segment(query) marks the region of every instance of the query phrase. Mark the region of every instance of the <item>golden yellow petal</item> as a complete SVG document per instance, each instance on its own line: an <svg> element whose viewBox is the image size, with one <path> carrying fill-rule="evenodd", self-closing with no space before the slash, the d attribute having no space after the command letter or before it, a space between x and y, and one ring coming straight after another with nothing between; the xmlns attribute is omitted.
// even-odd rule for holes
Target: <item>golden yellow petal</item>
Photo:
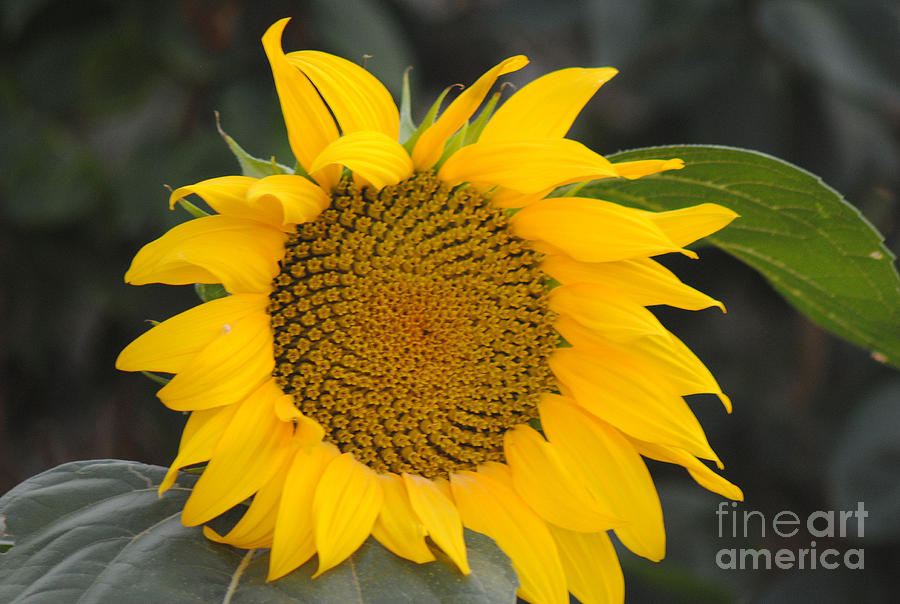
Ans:
<svg viewBox="0 0 900 604"><path fill-rule="evenodd" d="M630 438L635 447L642 455L656 460L683 466L698 484L711 491L733 500L743 501L743 494L741 489L713 471L704 463L689 453L680 448L652 443Z"/></svg>
<svg viewBox="0 0 900 604"><path fill-rule="evenodd" d="M573 348L559 348L553 352L549 360L550 367L559 380L571 393L577 403L595 416L608 422L626 434L642 440L680 447L702 458L716 460L716 456L710 447L701 426L683 399L672 391L666 384L650 379L645 368L591 355L589 350Z"/></svg>
<svg viewBox="0 0 900 604"><path fill-rule="evenodd" d="M425 478L404 473L402 476L412 508L425 527L432 540L450 557L464 575L471 573L467 558L466 548L463 536L463 526L459 513L451 499L444 495L433 482Z"/></svg>
<svg viewBox="0 0 900 604"><path fill-rule="evenodd" d="M555 543L545 522L521 499L517 493L500 482L476 472L463 471L451 475L451 490L465 526L493 539L504 553L509 557L521 583L518 595L532 602L567 604L569 600L566 579Z"/></svg>
<svg viewBox="0 0 900 604"><path fill-rule="evenodd" d="M255 312L232 324L223 325L220 335L194 356L157 394L161 401L170 408L177 411L187 411L227 405L237 403L270 377L275 363L272 348L272 337L268 314Z"/></svg>
<svg viewBox="0 0 900 604"><path fill-rule="evenodd" d="M621 567L613 545L605 532L595 533L582 533L570 531L550 525L549 527L558 547L560 557L565 571L569 589L576 598L583 603L612 604L621 604L624 600L624 579Z"/></svg>
<svg viewBox="0 0 900 604"><path fill-rule="evenodd" d="M641 212L599 200L573 197L563 198L551 198L532 203L514 215L510 222L513 232L526 239L545 241L574 259L584 262L608 262L657 255L672 252L686 252L679 245L671 240L651 219L650 213ZM538 170L537 166L532 166L531 170Z"/></svg>
<svg viewBox="0 0 900 604"><path fill-rule="evenodd" d="M222 283L229 293L269 293L271 282L280 270L278 263L284 253L285 233L258 222L219 215L214 215L191 220L174 227L161 237L149 243L139 250L125 276L126 282L135 285L158 283L181 285L197 283Z"/></svg>
<svg viewBox="0 0 900 604"><path fill-rule="evenodd" d="M663 171L683 169L684 165L684 161L678 158L665 160L659 159L634 161L630 162L619 162L613 164L619 176L633 180L644 176L658 173Z"/></svg>
<svg viewBox="0 0 900 604"><path fill-rule="evenodd" d="M549 296L549 308L563 316L568 316L594 331L609 339L622 342L628 342L647 336L667 336L669 332L649 310L622 297L615 291L599 283L578 282L553 288Z"/></svg>
<svg viewBox="0 0 900 604"><path fill-rule="evenodd" d="M308 171L314 160L325 147L339 137L338 129L328 109L309 79L286 59L281 43L282 34L289 19L285 18L278 21L269 28L261 39L272 70L275 83L288 133L289 143L297 161ZM340 167L332 166L324 169L315 176L316 181L327 191L337 183L340 176Z"/></svg>
<svg viewBox="0 0 900 604"><path fill-rule="evenodd" d="M316 488L326 468L339 454L333 445L323 443L310 447L297 447L284 480L282 495L277 512L267 582L281 577L299 567L311 558L316 550L314 535L313 504Z"/></svg>
<svg viewBox="0 0 900 604"><path fill-rule="evenodd" d="M268 302L268 296L259 294L236 294L204 303L172 317L151 328L128 345L120 354L116 361L116 368L125 371L156 371L177 374L197 354L211 342L221 335L225 326L234 324L250 314L264 313Z"/></svg>
<svg viewBox="0 0 900 604"><path fill-rule="evenodd" d="M526 57L519 55L505 60L489 70L453 101L434 123L427 128L418 139L412 153L412 159L417 170L426 170L434 166L441 157L447 140L464 125L480 105L498 77L524 67L529 62Z"/></svg>
<svg viewBox="0 0 900 604"><path fill-rule="evenodd" d="M412 175L413 167L409 155L399 142L379 132L367 131L346 135L335 141L322 151L310 168L313 174L324 167L334 164L344 165L353 172L355 177L360 177L364 180L363 185L368 184L379 190L385 186L396 184Z"/></svg>
<svg viewBox="0 0 900 604"><path fill-rule="evenodd" d="M312 510L316 549L318 553L319 566L314 578L343 561L355 551L371 533L373 525L381 510L383 502L383 494L380 483L374 471L356 461L351 454L345 453L334 459L327 467L316 488Z"/></svg>
<svg viewBox="0 0 900 604"><path fill-rule="evenodd" d="M647 212L647 216L678 246L684 246L715 232L723 228L738 217L737 213L723 206L711 203L706 203L698 205L664 212Z"/></svg>
<svg viewBox="0 0 900 604"><path fill-rule="evenodd" d="M380 513L372 529L372 535L386 548L397 555L420 564L436 560L425 540L427 530L413 509L403 479L395 473L378 474L384 495L384 502Z"/></svg>
<svg viewBox="0 0 900 604"><path fill-rule="evenodd" d="M712 306L717 306L724 312L722 303L680 281L677 276L657 262L648 258L637 258L612 262L580 262L562 254L547 255L542 262L542 270L563 285L580 282L598 283L612 287L630 300L642 306L666 305L689 310L698 310Z"/></svg>
<svg viewBox="0 0 900 604"><path fill-rule="evenodd" d="M516 92L493 114L477 142L498 142L544 138L557 138L565 136L583 107L603 84L616 75L617 70L612 68L569 68L552 72L533 81Z"/></svg>
<svg viewBox="0 0 900 604"><path fill-rule="evenodd" d="M602 531L622 524L622 517L608 506L600 506L585 486L581 472L559 453L556 447L547 441L536 431L528 426L520 425L506 432L504 451L516 491L535 512L548 522L573 530L588 532Z"/></svg>
<svg viewBox="0 0 900 604"><path fill-rule="evenodd" d="M279 228L292 231L295 225L314 220L330 203L330 198L323 189L302 176L286 174L282 175L271 175L253 183L247 192L247 201L253 211L265 215L270 222Z"/></svg>
<svg viewBox="0 0 900 604"><path fill-rule="evenodd" d="M560 451L560 455L573 469L602 508L625 521L614 529L621 542L635 553L655 561L662 559L665 553L665 534L662 511L655 487L646 465L631 443L616 429L586 412L570 399L546 393L539 406L542 425L552 444ZM564 524L554 523L564 528L571 528Z"/></svg>
<svg viewBox="0 0 900 604"><path fill-rule="evenodd" d="M579 142L567 139L554 139L548 138L506 142L476 143L462 148L448 158L438 172L439 179L452 184L466 182L497 185L524 194L532 194L568 184L617 175L611 163ZM563 198L554 198L554 203Z"/></svg>
<svg viewBox="0 0 900 604"><path fill-rule="evenodd" d="M174 484L179 470L183 467L207 461L212 457L215 448L237 409L236 405L192 412L186 423L180 442L178 454L172 463L158 490L160 496Z"/></svg>
<svg viewBox="0 0 900 604"><path fill-rule="evenodd" d="M334 115L344 135L359 131L378 131L397 141L399 133L399 113L391 95L381 82L362 67L343 58L319 51L306 50L286 54L288 62L300 69L312 82L323 98Z"/></svg>
<svg viewBox="0 0 900 604"><path fill-rule="evenodd" d="M243 401L217 444L209 463L195 486L182 512L182 522L187 526L195 526L208 521L248 498L266 483L282 465L291 451L290 445L293 428L291 423L280 421L274 413L274 402L282 393L273 380L269 380Z"/></svg>
<svg viewBox="0 0 900 604"><path fill-rule="evenodd" d="M195 194L202 198L215 212L224 215L251 220L257 220L275 225L275 222L269 219L271 217L249 207L247 201L247 191L257 179L244 176L226 176L205 180L192 185L180 187L171 193L169 200L171 210L179 200L191 194Z"/></svg>

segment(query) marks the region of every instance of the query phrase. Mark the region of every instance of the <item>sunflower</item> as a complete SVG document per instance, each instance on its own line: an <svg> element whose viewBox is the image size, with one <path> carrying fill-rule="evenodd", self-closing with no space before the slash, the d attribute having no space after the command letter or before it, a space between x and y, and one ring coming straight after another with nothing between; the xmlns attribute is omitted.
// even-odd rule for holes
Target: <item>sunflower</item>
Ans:
<svg viewBox="0 0 900 604"><path fill-rule="evenodd" d="M642 457L683 465L700 485L733 499L742 493L700 460L719 462L683 395L714 392L730 411L730 403L702 362L645 307L660 304L694 310L722 304L685 284L650 256L674 252L696 256L684 246L727 225L736 214L712 203L659 214L559 193L561 186L606 178L632 178L682 167L680 159L614 163L565 136L578 112L615 69L565 69L537 78L497 108L499 93L484 101L497 79L528 64L522 55L499 62L440 111L443 94L418 129L407 127L387 89L361 66L317 50L284 53L280 41L287 19L277 22L262 36L298 168L258 179L245 176L218 177L174 190L169 204L195 193L216 213L180 224L138 251L124 279L130 284L221 284L229 295L201 304L152 327L121 352L117 368L174 374L157 395L171 409L190 413L178 453L159 491L166 492L182 467L208 462L182 512L184 525L201 525L252 497L245 514L225 536L205 527L208 538L242 548L270 548L269 580L280 578L318 554L318 575L347 559L370 535L397 555L422 564L435 559L432 547L440 548L464 574L469 572L462 527L490 536L509 557L520 579L520 596L532 602L568 602L568 591L584 602L623 600L623 578L608 530L635 554L657 561L664 556L665 536L659 498Z"/></svg>

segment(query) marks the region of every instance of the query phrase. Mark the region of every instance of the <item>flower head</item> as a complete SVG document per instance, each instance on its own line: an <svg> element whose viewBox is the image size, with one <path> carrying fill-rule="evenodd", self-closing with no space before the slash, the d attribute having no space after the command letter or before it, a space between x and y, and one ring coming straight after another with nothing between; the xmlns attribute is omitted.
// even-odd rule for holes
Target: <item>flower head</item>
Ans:
<svg viewBox="0 0 900 604"><path fill-rule="evenodd" d="M524 598L537 602L566 602L570 591L583 601L622 600L622 575L607 530L635 553L657 561L663 556L665 538L659 501L642 456L683 465L702 486L736 499L741 492L699 460L719 461L682 396L711 391L730 404L704 365L645 308L659 303L692 310L722 304L684 284L650 257L674 251L693 256L684 246L728 224L735 214L712 203L658 214L576 196L547 197L560 186L603 178L631 178L682 167L677 159L614 164L564 135L583 106L615 69L566 69L543 76L519 90L495 111L497 95L473 118L498 78L527 64L524 56L511 57L491 69L403 141L398 109L385 87L359 65L315 50L283 54L280 39L287 20L281 20L263 36L298 169L258 179L239 175L216 178L174 190L170 203L195 193L216 212L175 227L139 251L126 275L127 283L222 284L229 295L197 306L151 328L121 352L118 368L175 374L157 395L171 409L191 412L176 458L159 492L170 488L180 467L208 462L182 513L185 525L200 525L253 496L251 506L226 536L205 528L208 538L246 548L271 547L270 580L282 576L318 554L319 574L346 559L370 534L396 555L421 563L435 559L426 537L468 573L463 525L492 537L513 561Z"/></svg>

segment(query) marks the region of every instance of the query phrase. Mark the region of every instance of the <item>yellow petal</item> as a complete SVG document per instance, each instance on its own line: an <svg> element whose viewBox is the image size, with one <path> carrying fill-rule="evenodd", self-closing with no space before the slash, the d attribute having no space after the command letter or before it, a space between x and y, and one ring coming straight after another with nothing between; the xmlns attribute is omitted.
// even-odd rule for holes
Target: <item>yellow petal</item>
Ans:
<svg viewBox="0 0 900 604"><path fill-rule="evenodd" d="M616 75L617 70L612 68L568 68L549 73L529 83L510 97L493 115L480 136L477 142L497 142L543 138L559 138L565 136L577 116L599 87Z"/></svg>
<svg viewBox="0 0 900 604"><path fill-rule="evenodd" d="M287 129L290 146L298 162L308 171L314 160L322 150L339 136L338 129L328 109L313 85L297 68L288 61L282 49L281 40L284 29L289 19L285 18L278 21L269 28L262 38L262 42L271 67ZM324 169L315 176L316 180L324 189L329 190L340 178L340 168L333 166Z"/></svg>
<svg viewBox="0 0 900 604"><path fill-rule="evenodd" d="M337 164L345 166L367 183L379 190L385 186L396 184L410 176L413 170L412 162L405 149L395 140L379 132L367 131L346 135L335 141L321 152L310 169L314 173L326 166Z"/></svg>
<svg viewBox="0 0 900 604"><path fill-rule="evenodd" d="M282 393L273 380L269 380L242 402L217 445L210 461L194 488L184 508L182 519L184 526L195 526L206 522L248 498L272 477L291 452L290 444L293 424L279 421L273 410L275 401Z"/></svg>
<svg viewBox="0 0 900 604"><path fill-rule="evenodd" d="M271 581L281 577L299 567L311 558L316 550L314 535L313 511L313 502L317 486L326 468L339 454L333 445L323 443L312 447L298 447L293 457L284 480L283 491L277 513L267 581Z"/></svg>
<svg viewBox="0 0 900 604"><path fill-rule="evenodd" d="M125 371L153 371L177 373L198 353L211 342L221 335L225 326L234 324L249 314L264 313L268 302L268 296L256 294L236 294L204 303L172 317L155 326L130 343L120 354L116 361L116 368Z"/></svg>
<svg viewBox="0 0 900 604"><path fill-rule="evenodd" d="M383 494L376 473L355 460L351 454L346 453L337 457L328 465L317 486L312 509L316 548L319 556L319 566L314 578L343 561L355 551L371 533L372 527L382 508Z"/></svg>
<svg viewBox="0 0 900 604"><path fill-rule="evenodd" d="M619 176L633 180L644 176L658 173L664 171L681 169L685 166L683 160L677 159L659 160L644 160L628 162L621 162L613 164Z"/></svg>
<svg viewBox="0 0 900 604"><path fill-rule="evenodd" d="M425 130L417 141L411 156L417 170L426 170L434 166L441 157L448 139L465 124L482 102L498 77L524 67L529 62L526 57L519 55L504 60L488 71L453 101L434 123Z"/></svg>
<svg viewBox="0 0 900 604"><path fill-rule="evenodd" d="M638 258L613 262L580 262L562 254L548 255L542 260L542 270L564 285L579 282L587 282L603 284L613 287L630 300L642 306L648 306L664 304L682 309L695 310L716 306L725 311L722 303L680 281L677 276L657 262L648 258Z"/></svg>
<svg viewBox="0 0 900 604"><path fill-rule="evenodd" d="M525 194L532 194L568 184L618 175L611 164L602 156L573 140L548 138L508 142L477 143L462 148L448 158L438 172L439 179L452 184L465 182L493 184ZM554 203L563 198L555 198Z"/></svg>
<svg viewBox="0 0 900 604"><path fill-rule="evenodd" d="M135 285L158 283L181 285L197 283L221 283L229 293L269 293L273 279L280 270L278 262L283 257L285 234L261 223L219 215L213 215L188 221L174 227L161 237L149 243L139 250L125 276L126 282Z"/></svg>
<svg viewBox="0 0 900 604"><path fill-rule="evenodd" d="M685 252L681 247L670 239L651 219L649 214L601 201L584 198L570 197L547 199L533 203L515 214L511 219L511 227L518 236L528 239L545 241L574 259L585 262L607 262L674 252Z"/></svg>
<svg viewBox="0 0 900 604"><path fill-rule="evenodd" d="M665 384L654 381L641 367L628 365L624 362L604 363L610 359L591 356L590 351L573 348L559 348L553 352L549 360L550 367L559 380L571 393L578 404L597 417L612 424L624 433L639 439L683 448L701 458L717 460L699 423L683 399L668 388Z"/></svg>
<svg viewBox="0 0 900 604"><path fill-rule="evenodd" d="M158 490L160 496L174 484L179 470L187 466L207 461L211 458L218 443L237 410L237 405L228 406L192 412L186 423L181 439L178 452Z"/></svg>
<svg viewBox="0 0 900 604"><path fill-rule="evenodd" d="M588 532L604 531L622 523L622 518L609 508L599 506L586 488L579 470L560 455L556 447L547 442L538 432L528 426L520 425L505 433L505 453L516 491L534 511L549 522L573 530Z"/></svg>
<svg viewBox="0 0 900 604"><path fill-rule="evenodd" d="M247 200L254 211L267 216L271 223L279 228L290 230L297 224L312 221L330 204L330 198L323 189L302 176L286 174L282 175L271 175L253 183L247 193Z"/></svg>
<svg viewBox="0 0 900 604"><path fill-rule="evenodd" d="M648 375L652 375L671 384L675 391L681 396L704 393L712 393L719 396L728 412L732 409L730 399L723 393L712 375L690 349L672 334L645 337L626 342L619 342L606 338L566 316L557 317L554 327L567 342L583 350L589 350L591 354L601 359L605 357L615 359L627 358L645 368Z"/></svg>
<svg viewBox="0 0 900 604"><path fill-rule="evenodd" d="M412 508L427 530L431 538L454 562L465 576L471 572L468 563L465 543L463 537L463 528L459 513L452 501L440 491L434 483L425 478L404 473L403 478Z"/></svg>
<svg viewBox="0 0 900 604"><path fill-rule="evenodd" d="M163 404L176 411L185 411L209 408L237 403L271 376L275 361L272 351L272 338L268 315L264 313L253 313L234 323L224 325L219 336L193 357L157 394Z"/></svg>
<svg viewBox="0 0 900 604"><path fill-rule="evenodd" d="M169 200L170 209L174 208L177 201L191 194L195 194L202 198L216 213L233 217L272 223L267 216L249 207L247 201L247 192L250 187L257 179L244 176L226 176L205 180L192 185L180 187L171 193Z"/></svg>
<svg viewBox="0 0 900 604"><path fill-rule="evenodd" d="M567 604L569 600L566 579L555 543L546 524L514 491L503 484L480 473L465 471L451 475L451 490L465 526L490 537L510 559L521 583L518 594L523 598L532 602Z"/></svg>
<svg viewBox="0 0 900 604"><path fill-rule="evenodd" d="M319 51L306 50L286 54L288 62L300 69L312 82L324 99L337 121L343 134L366 130L380 132L396 140L399 134L399 113L391 95L381 82L362 67L343 58Z"/></svg>
<svg viewBox="0 0 900 604"><path fill-rule="evenodd" d="M572 468L578 470L584 485L603 508L625 521L615 528L615 532L624 545L637 554L655 561L662 559L665 553L665 534L662 511L654 484L645 464L633 446L618 430L592 416L569 399L546 393L539 406L542 425L551 442ZM553 523L564 528L571 528L563 524Z"/></svg>
<svg viewBox="0 0 900 604"><path fill-rule="evenodd" d="M647 212L648 217L678 246L684 246L715 232L723 228L738 217L737 213L723 206L710 203L706 203L698 205L664 212Z"/></svg>
<svg viewBox="0 0 900 604"><path fill-rule="evenodd" d="M204 526L204 535L209 539L215 542L222 543L245 549L272 547L277 515L287 474L291 461L289 456L268 482L264 484L254 496L252 503L236 525L226 535L221 536L208 526Z"/></svg>
<svg viewBox="0 0 900 604"><path fill-rule="evenodd" d="M420 564L436 560L425 541L427 530L413 509L403 479L395 474L378 474L384 495L384 502L380 513L372 529L372 535L386 548L397 555Z"/></svg>
<svg viewBox="0 0 900 604"><path fill-rule="evenodd" d="M568 588L579 601L601 604L621 604L624 599L624 579L621 567L613 545L605 532L597 533L582 533L570 531L550 525L550 530L556 542L568 582Z"/></svg>
<svg viewBox="0 0 900 604"><path fill-rule="evenodd" d="M743 494L741 489L713 471L704 463L692 455L680 448L651 443L632 438L630 439L637 450L643 455L656 460L683 466L698 484L711 491L733 500L743 501Z"/></svg>
<svg viewBox="0 0 900 604"><path fill-rule="evenodd" d="M552 288L549 297L549 308L560 315L568 316L605 337L616 341L627 342L649 335L668 335L668 331L650 311L627 300L623 300L616 292L598 283L579 282Z"/></svg>

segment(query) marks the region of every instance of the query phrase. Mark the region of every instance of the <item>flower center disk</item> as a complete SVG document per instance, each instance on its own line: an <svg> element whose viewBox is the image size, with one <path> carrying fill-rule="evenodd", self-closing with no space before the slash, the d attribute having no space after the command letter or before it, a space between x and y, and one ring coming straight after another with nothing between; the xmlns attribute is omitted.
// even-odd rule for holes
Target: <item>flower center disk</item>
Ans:
<svg viewBox="0 0 900 604"><path fill-rule="evenodd" d="M503 432L537 416L537 399L554 384L546 360L556 343L537 254L507 230L506 216L470 187L447 187L429 171L378 191L342 183L333 195L332 204L313 222L301 224L286 242L286 252L270 298L269 311L275 339L275 378L285 392L292 395L299 410L321 423L327 439L376 471L410 472L432 478L503 458Z"/></svg>

